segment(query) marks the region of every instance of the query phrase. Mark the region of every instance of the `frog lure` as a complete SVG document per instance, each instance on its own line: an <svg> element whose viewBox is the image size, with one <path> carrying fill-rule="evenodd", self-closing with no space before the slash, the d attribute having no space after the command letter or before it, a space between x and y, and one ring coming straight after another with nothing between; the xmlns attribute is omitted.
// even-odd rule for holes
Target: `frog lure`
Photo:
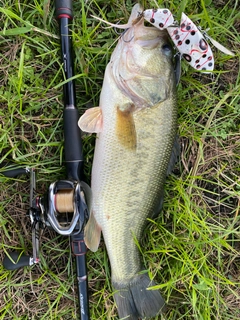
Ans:
<svg viewBox="0 0 240 320"><path fill-rule="evenodd" d="M180 56L184 58L194 69L199 70L205 73L211 73L214 69L214 57L210 46L207 41L208 39L219 50L228 55L234 56L235 54L207 35L206 31L202 31L201 27L197 27L189 17L184 13L182 13L180 25L176 20L175 22L173 15L169 9L161 8L157 9L148 9L142 12L139 12L139 18L143 17L147 21L155 27L161 30L166 29L176 48L179 52ZM124 29L130 28L135 23L129 24L122 24L124 25L110 23L100 18L93 16L95 18L113 27Z"/></svg>

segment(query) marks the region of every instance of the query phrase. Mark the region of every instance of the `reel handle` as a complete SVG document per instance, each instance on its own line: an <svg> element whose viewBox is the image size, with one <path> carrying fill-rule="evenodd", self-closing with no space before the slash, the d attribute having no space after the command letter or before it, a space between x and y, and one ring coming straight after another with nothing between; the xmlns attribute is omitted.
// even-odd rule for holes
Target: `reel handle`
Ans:
<svg viewBox="0 0 240 320"><path fill-rule="evenodd" d="M1 174L7 177L11 178L15 178L20 175L24 174L28 174L30 171L30 169L29 168L13 167L8 168L8 164L2 164L4 165L0 165L1 170L2 169L5 169L6 166L6 170L2 171Z"/></svg>
<svg viewBox="0 0 240 320"><path fill-rule="evenodd" d="M16 270L22 267L34 265L33 260L31 257L21 253L17 252L12 252L7 255L6 255L3 260L3 266L8 270Z"/></svg>

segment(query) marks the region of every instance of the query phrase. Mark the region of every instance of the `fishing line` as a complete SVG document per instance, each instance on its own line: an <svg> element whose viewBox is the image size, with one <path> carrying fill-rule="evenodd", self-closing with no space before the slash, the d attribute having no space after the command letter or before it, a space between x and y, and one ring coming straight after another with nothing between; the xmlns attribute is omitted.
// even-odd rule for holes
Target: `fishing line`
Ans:
<svg viewBox="0 0 240 320"><path fill-rule="evenodd" d="M114 32L118 35L121 35L127 30L129 29L126 29L122 32L121 32L116 29L120 29L115 26L114 28ZM119 25L120 23L120 21L119 21L115 24Z"/></svg>
<svg viewBox="0 0 240 320"><path fill-rule="evenodd" d="M214 116L214 120L215 138L215 148L217 155L216 153L216 158L217 176L217 186L218 194L217 198L218 204L218 224L220 225L221 214L220 212L221 208L220 201L220 189L219 168L219 155L217 143L217 129L216 125L217 117L217 111ZM218 290L217 302L219 306L220 304L220 280L218 276L217 286ZM219 227L218 233L219 241L219 245L220 243L220 238L221 234L220 229ZM221 255L220 246L218 249L218 259L220 259L220 253ZM220 319L219 314L219 307L217 310L217 319ZM220 263L218 263L218 273L220 273ZM218 81L218 80L219 79L215 80ZM218 262L220 262L219 260Z"/></svg>
<svg viewBox="0 0 240 320"><path fill-rule="evenodd" d="M217 124L216 126L217 120L217 113L219 109L220 111L220 105L221 107L223 103L225 103L227 99L224 99L217 109L216 109L214 114L212 118L215 135L215 143L216 161L216 165L217 193L217 199L218 219L218 224L220 227L221 223L221 204L220 185L220 180L219 176L220 172L219 151L218 147L217 132ZM221 246L220 242L221 236L221 232L220 228L218 228L219 248L218 246L217 252L218 268L217 266L218 273L219 275L221 271L220 268L221 262L220 264L221 254ZM217 300L217 304L219 307L220 303L220 278L218 275L217 284L217 293L218 291ZM217 320L221 319L219 311L219 308L217 308ZM217 84L220 77L220 73L214 82ZM222 101L220 100L218 104L217 105Z"/></svg>
<svg viewBox="0 0 240 320"><path fill-rule="evenodd" d="M76 300L75 285L73 267L73 255L71 253L71 246L72 246L71 242L71 238L69 237L68 239L70 251L69 250L70 258L70 273L72 285L73 299L74 307L74 311L75 317L77 320L77 304Z"/></svg>
<svg viewBox="0 0 240 320"><path fill-rule="evenodd" d="M73 295L74 313L76 320L77 318L77 304L76 300L75 283L75 277L73 268L74 264L73 261L72 248L71 250L72 244L71 237L68 237L68 241L70 250L69 253L70 257L70 274L72 285L71 284ZM66 218L67 218L67 222L68 224L70 219L68 219L68 212L71 212L74 210L73 205L74 192L72 191L69 192L65 192L61 195L60 196L60 205L64 204L62 205L66 208L64 209L68 209L73 210L71 211L67 211ZM61 199L65 196L65 200Z"/></svg>
<svg viewBox="0 0 240 320"><path fill-rule="evenodd" d="M72 190L68 191L67 190L63 191L59 191L55 196L55 205L59 213L65 213L66 221L68 225L70 220L71 222L71 217L69 220L69 212L73 212L74 210L73 202L74 200L74 191ZM69 250L70 258L69 256L70 263L69 268L70 266L70 272L69 274L71 278L71 284L72 282L71 289L72 287L73 296L74 312L76 319L77 317L77 306L75 290L74 272L73 267L73 257L71 253L71 249ZM71 239L69 236L68 239L69 248L71 248Z"/></svg>
<svg viewBox="0 0 240 320"><path fill-rule="evenodd" d="M72 212L74 211L74 207L73 203L74 199L74 191L72 190L68 191L63 190L65 191L60 191L56 193L55 198L55 206L57 210L59 213Z"/></svg>

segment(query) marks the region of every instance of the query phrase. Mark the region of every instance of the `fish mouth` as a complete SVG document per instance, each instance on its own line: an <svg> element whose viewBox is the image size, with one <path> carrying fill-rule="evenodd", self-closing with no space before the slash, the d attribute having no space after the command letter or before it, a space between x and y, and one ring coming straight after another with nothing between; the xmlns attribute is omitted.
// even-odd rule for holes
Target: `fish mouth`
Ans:
<svg viewBox="0 0 240 320"><path fill-rule="evenodd" d="M149 32L155 34L159 34L163 35L166 34L167 36L167 31L158 29L150 24L148 24L146 20L144 18L144 13L143 15L144 10L142 6L138 3L136 4L135 4L133 8L127 24L130 28L133 26L136 32L140 27L141 31L140 33L144 32L143 33L144 38L147 34L150 36ZM139 38L141 37L139 36L138 36Z"/></svg>
<svg viewBox="0 0 240 320"><path fill-rule="evenodd" d="M139 5L141 4L137 4L133 7L132 12L127 24L128 28L123 32L123 36L122 38L124 42L130 42L133 40L138 42L141 46L152 48L157 44L160 38L164 38L168 39L168 34L166 30L161 30L149 24L145 21L143 13L143 8Z"/></svg>
<svg viewBox="0 0 240 320"><path fill-rule="evenodd" d="M145 26L145 22L143 17L141 17L136 23L129 28L125 30L125 31L122 36L122 40L126 43L134 41L135 42L142 47L148 48L151 49L155 48L159 43L160 39L165 39L165 40L169 39L168 35L166 30L161 30L151 26Z"/></svg>
<svg viewBox="0 0 240 320"><path fill-rule="evenodd" d="M104 22L117 29L125 29L121 35L121 39L126 43L131 42L134 38L134 41L138 41L142 42L142 46L147 47L152 40L156 40L154 41L157 42L157 38L163 38L166 34L167 39L167 30L161 30L157 28L152 26L151 24L147 25L147 21L145 21L143 12L143 7L138 3L134 5L128 21L126 24L114 24L106 21L100 18L93 16L97 19Z"/></svg>

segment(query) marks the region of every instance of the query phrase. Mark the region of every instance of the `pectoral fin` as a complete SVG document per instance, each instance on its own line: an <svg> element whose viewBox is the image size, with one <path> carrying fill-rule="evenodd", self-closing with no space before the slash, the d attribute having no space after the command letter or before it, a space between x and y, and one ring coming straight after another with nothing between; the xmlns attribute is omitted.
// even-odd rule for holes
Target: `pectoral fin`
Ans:
<svg viewBox="0 0 240 320"><path fill-rule="evenodd" d="M98 133L102 131L103 120L102 119L102 112L100 108L101 107L96 107L86 110L85 112L80 118L78 122L78 125L82 131L90 133Z"/></svg>
<svg viewBox="0 0 240 320"><path fill-rule="evenodd" d="M86 245L91 251L96 252L99 246L101 234L101 229L96 220L92 211L90 215L89 221L88 221L84 231L84 238Z"/></svg>
<svg viewBox="0 0 240 320"><path fill-rule="evenodd" d="M135 150L136 148L136 133L134 121L133 116L131 109L132 108L123 111L118 108L117 109L117 115L116 130L116 134L118 138L120 143L128 149L131 150Z"/></svg>

